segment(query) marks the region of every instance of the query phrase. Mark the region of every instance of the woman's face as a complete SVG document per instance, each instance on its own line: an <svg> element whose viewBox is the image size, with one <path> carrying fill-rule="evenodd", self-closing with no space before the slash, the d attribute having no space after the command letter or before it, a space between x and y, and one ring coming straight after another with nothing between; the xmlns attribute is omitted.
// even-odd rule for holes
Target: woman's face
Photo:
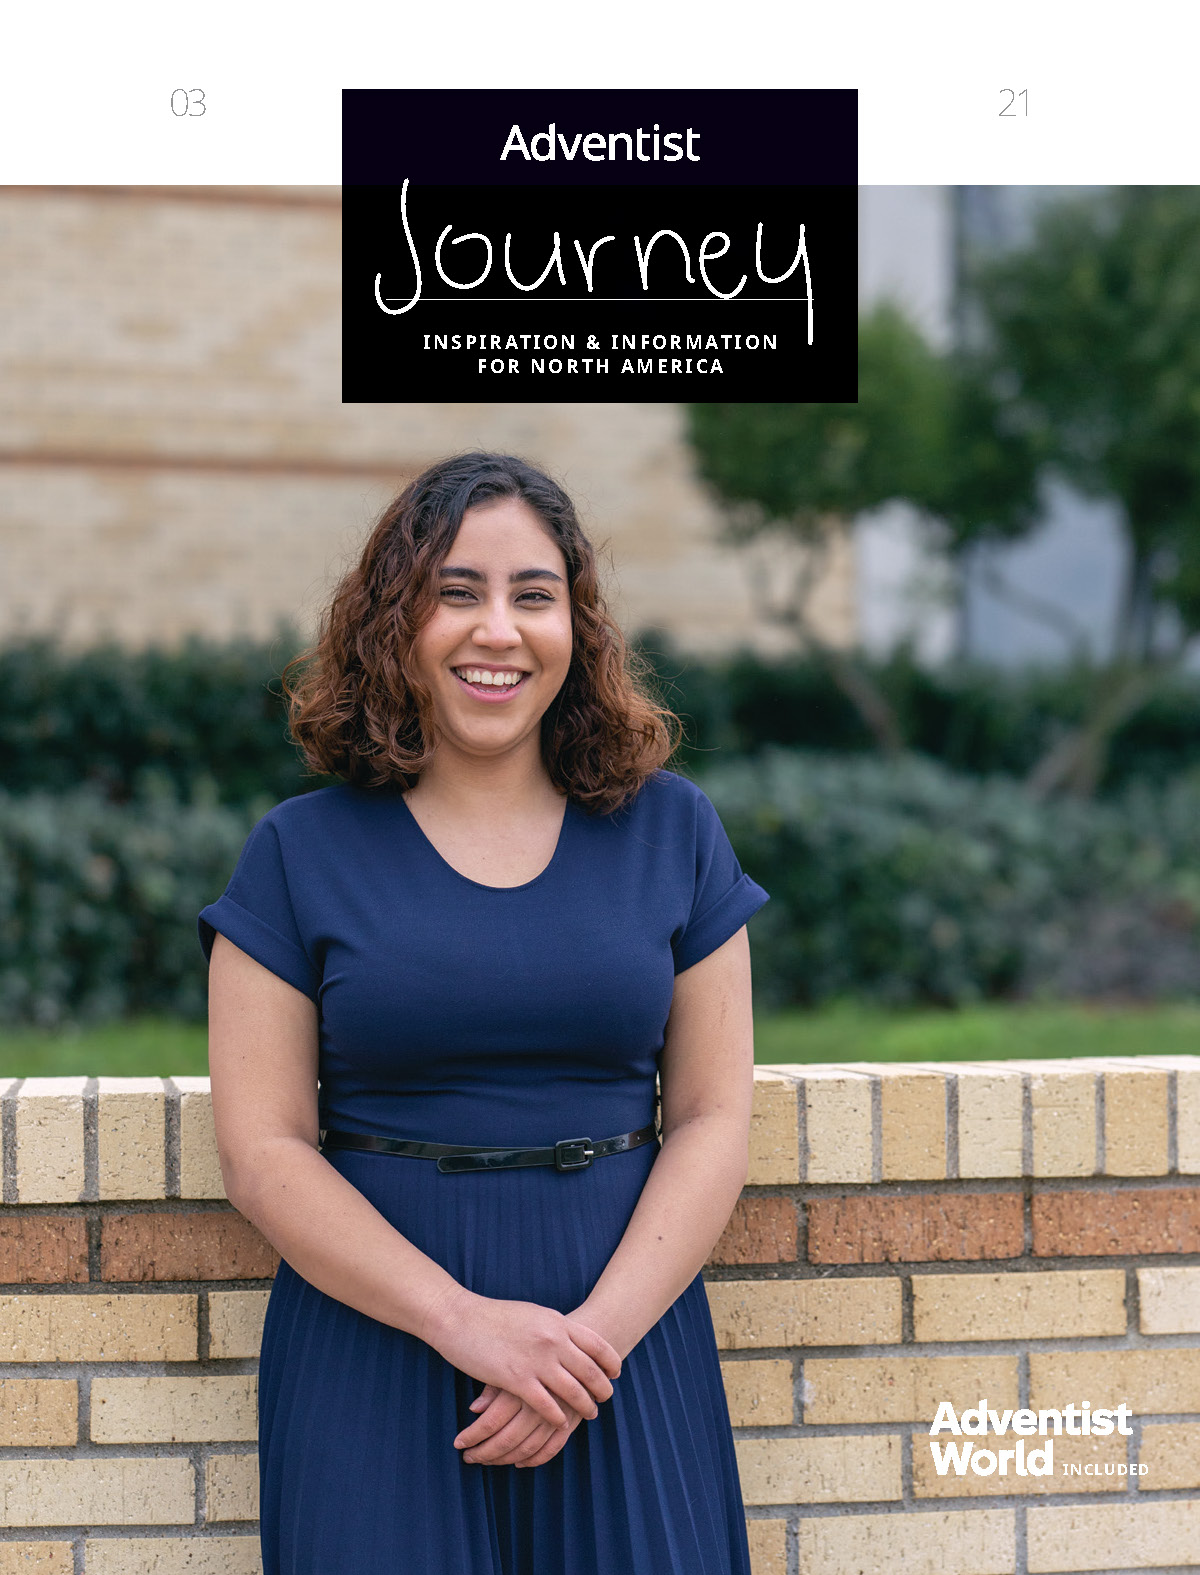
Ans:
<svg viewBox="0 0 1200 1575"><path fill-rule="evenodd" d="M524 747L540 751L539 722L565 680L572 655L573 631L565 558L533 509L520 499L506 498L468 509L441 570L436 611L414 639L413 653L419 673L432 694L439 752L446 746L474 756L499 756Z"/></svg>

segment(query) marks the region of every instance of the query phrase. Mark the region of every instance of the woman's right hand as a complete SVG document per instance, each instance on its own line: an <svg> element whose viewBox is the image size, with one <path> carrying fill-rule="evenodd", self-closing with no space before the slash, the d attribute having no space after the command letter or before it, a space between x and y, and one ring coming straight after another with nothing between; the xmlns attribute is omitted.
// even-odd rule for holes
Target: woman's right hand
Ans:
<svg viewBox="0 0 1200 1575"><path fill-rule="evenodd" d="M561 1399L587 1419L596 1416L599 1403L612 1397L612 1380L619 1376L622 1361L613 1347L597 1332L552 1309L529 1302L487 1298L458 1285L429 1311L419 1335L453 1366L484 1383L510 1392L556 1428L567 1425L568 1417L556 1402Z"/></svg>

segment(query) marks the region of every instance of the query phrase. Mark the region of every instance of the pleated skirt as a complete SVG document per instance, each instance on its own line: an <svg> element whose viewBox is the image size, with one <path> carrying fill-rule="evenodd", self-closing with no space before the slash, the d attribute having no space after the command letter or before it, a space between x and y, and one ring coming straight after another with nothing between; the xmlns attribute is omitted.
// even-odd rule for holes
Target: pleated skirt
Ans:
<svg viewBox="0 0 1200 1575"><path fill-rule="evenodd" d="M284 1260L277 1271L265 1318L259 1372L260 1523L264 1575L671 1575L749 1575L749 1554L732 1436L708 1302L699 1275L626 1358L612 1395L594 1420L580 1422L555 1459L533 1468L466 1464L452 1439L475 1418L468 1406L484 1387L419 1340L316 1290ZM533 1301L567 1313L584 1300L618 1244L659 1150L653 1143L572 1173L541 1167L445 1175L429 1160L332 1149L325 1157L403 1234L469 1288L486 1296Z"/></svg>

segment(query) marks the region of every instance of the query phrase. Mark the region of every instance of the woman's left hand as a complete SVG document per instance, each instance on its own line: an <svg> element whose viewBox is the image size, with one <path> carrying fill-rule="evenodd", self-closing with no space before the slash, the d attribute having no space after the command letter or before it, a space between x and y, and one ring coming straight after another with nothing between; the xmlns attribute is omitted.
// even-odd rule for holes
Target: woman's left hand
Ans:
<svg viewBox="0 0 1200 1575"><path fill-rule="evenodd" d="M463 1451L463 1459L472 1464L531 1466L543 1465L557 1454L584 1417L559 1397L556 1402L567 1417L567 1424L556 1428L512 1393L488 1383L470 1407L479 1417L458 1434L453 1443ZM566 1315L593 1327L592 1320L584 1305Z"/></svg>
<svg viewBox="0 0 1200 1575"><path fill-rule="evenodd" d="M560 1399L558 1403L568 1418L567 1425L556 1428L509 1392L488 1384L470 1408L482 1414L454 1439L455 1446L463 1450L463 1458L467 1463L493 1465L538 1466L553 1458L582 1419L580 1414Z"/></svg>

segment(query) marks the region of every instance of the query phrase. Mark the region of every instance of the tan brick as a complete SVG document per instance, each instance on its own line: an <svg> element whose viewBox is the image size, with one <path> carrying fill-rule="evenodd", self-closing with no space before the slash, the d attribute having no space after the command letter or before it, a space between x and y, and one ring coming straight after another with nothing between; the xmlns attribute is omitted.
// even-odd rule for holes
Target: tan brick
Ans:
<svg viewBox="0 0 1200 1575"><path fill-rule="evenodd" d="M1141 1268L1136 1271L1139 1297L1139 1328L1145 1334L1200 1333L1200 1267L1164 1267L1160 1268Z"/></svg>
<svg viewBox="0 0 1200 1575"><path fill-rule="evenodd" d="M800 1345L878 1344L898 1342L901 1336L901 1290L895 1279L858 1279L803 1281L730 1281L706 1284L719 1348L732 1350Z"/></svg>
<svg viewBox="0 0 1200 1575"><path fill-rule="evenodd" d="M775 1196L743 1196L739 1200L727 1225L707 1261L712 1264L792 1262L796 1260L798 1247L798 1225L796 1205L790 1198Z"/></svg>
<svg viewBox="0 0 1200 1575"><path fill-rule="evenodd" d="M720 1365L732 1425L736 1427L786 1425L794 1422L793 1367L791 1361L781 1359L763 1360L727 1361Z"/></svg>
<svg viewBox="0 0 1200 1575"><path fill-rule="evenodd" d="M0 1362L81 1361L196 1360L198 1355L196 1296L164 1293L160 1294L64 1294L14 1295L0 1297Z"/></svg>
<svg viewBox="0 0 1200 1575"><path fill-rule="evenodd" d="M954 1066L958 1095L958 1175L965 1179L1015 1177L1023 1174L1022 1108L1023 1100L1023 1081L1020 1073L994 1065Z"/></svg>
<svg viewBox="0 0 1200 1575"><path fill-rule="evenodd" d="M904 1064L848 1062L847 1068L881 1079L881 1175L883 1180L946 1179L947 1079L943 1073Z"/></svg>
<svg viewBox="0 0 1200 1575"><path fill-rule="evenodd" d="M94 1377L91 1390L91 1438L98 1443L223 1442L255 1441L257 1434L256 1401L257 1387L255 1375L209 1376L194 1374L182 1377Z"/></svg>
<svg viewBox="0 0 1200 1575"><path fill-rule="evenodd" d="M1119 1334L1125 1331L1124 1273L1120 1270L1049 1271L1028 1273L913 1275L914 1329L916 1341L992 1339L1012 1340Z"/></svg>
<svg viewBox="0 0 1200 1575"><path fill-rule="evenodd" d="M160 1199L166 1196L165 1116L166 1096L163 1080L157 1077L103 1077L98 1078L98 1129L99 1195L101 1199Z"/></svg>
<svg viewBox="0 0 1200 1575"><path fill-rule="evenodd" d="M1040 1177L1089 1176L1096 1172L1096 1124L1097 1074L1091 1070L1080 1070L1068 1063L1017 1063L1014 1068L1028 1070L1030 1083L1033 1145L1033 1175Z"/></svg>
<svg viewBox="0 0 1200 1575"><path fill-rule="evenodd" d="M1016 1568L1015 1516L1011 1508L970 1511L891 1513L802 1519L799 1524L800 1571L802 1575L903 1575L1012 1575Z"/></svg>
<svg viewBox="0 0 1200 1575"><path fill-rule="evenodd" d="M73 1551L70 1543L62 1542L38 1541L34 1542L0 1542L0 1575L72 1575L74 1567Z"/></svg>
<svg viewBox="0 0 1200 1575"><path fill-rule="evenodd" d="M754 1076L754 1096L750 1133L748 1185L761 1185L794 1183L800 1181L798 1127L798 1088L794 1079L769 1067L756 1066Z"/></svg>
<svg viewBox="0 0 1200 1575"><path fill-rule="evenodd" d="M751 1566L751 1575L787 1575L787 1521L779 1519L758 1520L747 1521L747 1529ZM4 1572L0 1565L0 1575Z"/></svg>
<svg viewBox="0 0 1200 1575"><path fill-rule="evenodd" d="M891 1422L932 1422L941 1403L948 1399L958 1411L977 1404L982 1396L996 1409L1014 1408L1019 1404L1018 1369L1016 1356L931 1357L898 1355L884 1357L806 1358L803 1365L804 1422L812 1424Z"/></svg>
<svg viewBox="0 0 1200 1575"><path fill-rule="evenodd" d="M212 1115L212 1108L209 1077L177 1076L170 1080L180 1092L180 1167L181 1197L185 1199L224 1198L226 1194L221 1173Z"/></svg>
<svg viewBox="0 0 1200 1575"><path fill-rule="evenodd" d="M744 1502L748 1505L769 1505L898 1500L902 1495L901 1468L901 1439L897 1436L820 1437L738 1440L735 1446Z"/></svg>
<svg viewBox="0 0 1200 1575"><path fill-rule="evenodd" d="M801 1096L805 1102L807 1163L802 1178L811 1183L840 1183L869 1182L873 1176L872 1143L871 1080L865 1076L835 1068L790 1064L775 1068L801 1078Z"/></svg>
<svg viewBox="0 0 1200 1575"><path fill-rule="evenodd" d="M1143 1426L1138 1461L1147 1467L1147 1474L1138 1478L1139 1489L1143 1491L1200 1488L1200 1423L1147 1424Z"/></svg>
<svg viewBox="0 0 1200 1575"><path fill-rule="evenodd" d="M10 1446L41 1446L72 1445L78 1442L78 1387L76 1379L9 1379L0 1379L0 1443Z"/></svg>
<svg viewBox="0 0 1200 1575"><path fill-rule="evenodd" d="M83 1094L87 1080L84 1076L67 1077L35 1077L26 1079L16 1097L16 1180L19 1203L74 1202L82 1200L84 1187Z"/></svg>
<svg viewBox="0 0 1200 1575"><path fill-rule="evenodd" d="M24 1460L16 1471L11 1460L0 1478L0 1525L11 1527L191 1523L194 1517L194 1477L190 1462L183 1458L91 1458L83 1459Z"/></svg>
<svg viewBox="0 0 1200 1575"><path fill-rule="evenodd" d="M1161 1503L1101 1504L1032 1507L1027 1513L1028 1568L1032 1575L1058 1575L1062 1572L1102 1572L1114 1569L1149 1569L1167 1566L1193 1566L1200 1543L1200 1500L1176 1500Z"/></svg>
<svg viewBox="0 0 1200 1575"><path fill-rule="evenodd" d="M808 1259L815 1263L880 1263L1012 1258L1024 1252L1023 1200L1018 1192L992 1193L920 1193L900 1198L863 1193L837 1198L813 1198L808 1205Z"/></svg>
<svg viewBox="0 0 1200 1575"><path fill-rule="evenodd" d="M1039 1409L1089 1401L1092 1407L1110 1409L1125 1400L1135 1415L1180 1412L1200 1412L1200 1349L1159 1349L1082 1351L1035 1352L1030 1354L1030 1406Z"/></svg>
<svg viewBox="0 0 1200 1575"><path fill-rule="evenodd" d="M257 1358L260 1354L263 1323L270 1292L266 1290L246 1291L212 1291L208 1293L209 1317L209 1358L214 1359L239 1358Z"/></svg>
<svg viewBox="0 0 1200 1575"><path fill-rule="evenodd" d="M86 1282L88 1278L87 1221L82 1213L53 1215L23 1214L17 1210L0 1217L0 1283L15 1284Z"/></svg>
<svg viewBox="0 0 1200 1575"><path fill-rule="evenodd" d="M185 1536L164 1538L97 1539L85 1541L85 1568L88 1575L263 1575L258 1535L248 1534L240 1536L206 1537Z"/></svg>
<svg viewBox="0 0 1200 1575"><path fill-rule="evenodd" d="M107 1281L142 1282L150 1281L270 1278L279 1264L279 1254L244 1216L231 1209L194 1211L110 1214L101 1221L101 1277Z"/></svg>
<svg viewBox="0 0 1200 1575"><path fill-rule="evenodd" d="M972 1440L942 1432L935 1438L915 1433L912 1440L913 1488L916 1498L973 1497L1126 1491L1130 1477L1104 1474L1103 1468L1126 1463L1126 1440L1122 1435L1072 1437L1068 1435L1051 1436L1053 1471L1047 1476L1017 1475L1015 1459L1008 1459L1006 1476L999 1473L999 1451L1015 1451L1018 1440L1010 1433L1004 1436L988 1433ZM951 1464L943 1477L937 1474L931 1444L962 1446L969 1442L996 1455L995 1469L991 1475L979 1475L969 1466L960 1477ZM1023 1438L1024 1455L1045 1448L1049 1438L1037 1434ZM1101 1468L1097 1474L1066 1475L1067 1466ZM986 1396L992 1409L999 1409L990 1396Z"/></svg>
<svg viewBox="0 0 1200 1575"><path fill-rule="evenodd" d="M259 1470L257 1453L213 1453L205 1463L205 1487L206 1521L211 1522L257 1520L259 1513Z"/></svg>
<svg viewBox="0 0 1200 1575"><path fill-rule="evenodd" d="M1167 1174L1168 1166L1168 1075L1166 1071L1131 1067L1118 1067L1105 1071L1105 1174L1128 1176Z"/></svg>

